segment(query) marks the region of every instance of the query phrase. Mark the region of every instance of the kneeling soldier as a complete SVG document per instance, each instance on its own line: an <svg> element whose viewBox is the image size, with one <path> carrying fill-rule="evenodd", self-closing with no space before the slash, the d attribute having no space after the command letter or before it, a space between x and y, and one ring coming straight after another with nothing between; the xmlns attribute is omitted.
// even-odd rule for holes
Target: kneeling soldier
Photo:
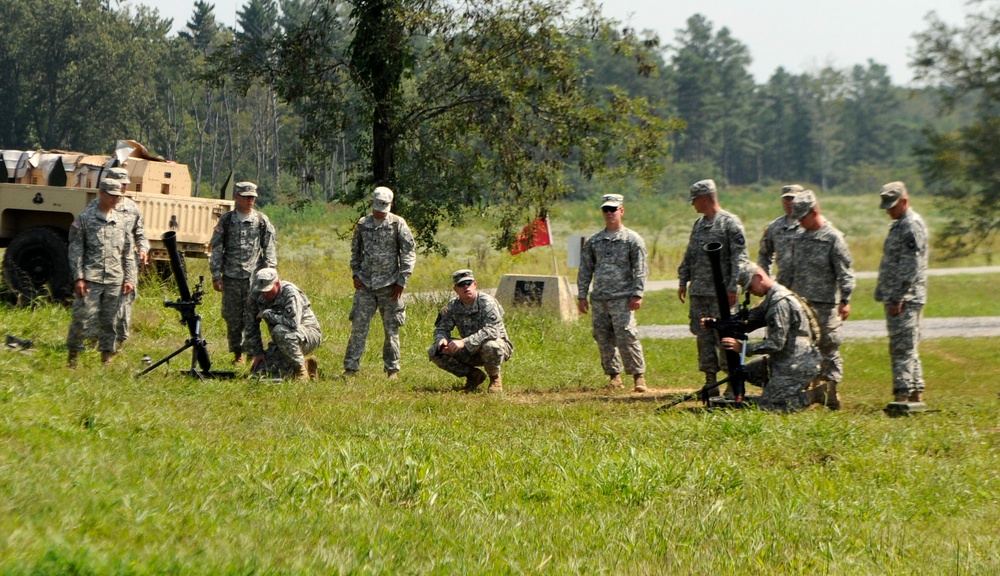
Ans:
<svg viewBox="0 0 1000 576"><path fill-rule="evenodd" d="M294 376L301 380L315 378L317 374L317 363L314 356L304 356L317 348L321 340L321 330L308 298L298 287L288 281L279 281L277 271L272 268L265 268L256 272L252 287L251 298L246 311L246 331L245 335L246 349L253 355L252 372L263 372L276 377ZM260 325L261 320L267 323L272 340L265 352L263 347Z"/></svg>
<svg viewBox="0 0 1000 576"><path fill-rule="evenodd" d="M488 393L502 392L501 364L510 358L513 348L506 331L503 320L504 309L491 295L477 292L477 286L471 270L459 270L452 275L456 295L441 311L436 321L434 335L434 344L429 351L429 360L447 372L466 378L465 392L473 392L489 376ZM460 337L453 340L451 333L457 327ZM485 367L485 374L476 367Z"/></svg>

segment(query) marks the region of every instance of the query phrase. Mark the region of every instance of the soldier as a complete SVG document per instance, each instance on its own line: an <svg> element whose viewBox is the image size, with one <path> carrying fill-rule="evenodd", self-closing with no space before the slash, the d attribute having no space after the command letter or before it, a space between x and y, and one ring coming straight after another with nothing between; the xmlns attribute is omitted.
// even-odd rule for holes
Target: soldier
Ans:
<svg viewBox="0 0 1000 576"><path fill-rule="evenodd" d="M377 308L381 316L384 329L383 357L384 369L389 379L396 380L400 367L399 327L405 323L405 304L400 300L416 261L414 238L405 220L389 212L394 194L388 187L377 187L373 194L372 213L360 219L356 225L352 242L352 254L350 264L355 292L350 318L352 326L344 361L345 377L354 376L360 369L360 359L363 354L371 321Z"/></svg>
<svg viewBox="0 0 1000 576"><path fill-rule="evenodd" d="M254 207L257 196L257 186L251 182L239 182L234 185L235 210L223 214L215 228L211 240L212 249L209 264L215 291L222 292L222 315L226 323L229 351L233 353L235 364L243 364L243 342L246 306L250 298L250 286L253 274L263 268L277 267L276 233L268 218Z"/></svg>
<svg viewBox="0 0 1000 576"><path fill-rule="evenodd" d="M282 378L292 376L304 381L318 376L318 365L315 356L305 356L319 347L322 335L319 324L307 296L296 286L290 282L279 280L277 271L272 268L263 268L255 273L250 302L246 310L246 350L254 357L250 370ZM272 340L265 351L263 346L260 325L261 320L267 323Z"/></svg>
<svg viewBox="0 0 1000 576"><path fill-rule="evenodd" d="M694 224L683 260L678 270L679 283L678 296L682 304L690 294L690 331L696 336L699 358L699 370L705 373L705 385L716 383L717 373L721 367L718 351L718 338L714 330L703 329L701 317L718 317L720 313L709 258L704 246L710 243L721 243L720 254L722 273L730 307L735 306L737 299L736 277L742 263L749 261L743 226L738 217L722 209L719 203L714 180L708 179L697 182L691 186L689 200L696 211L701 214ZM718 395L718 387L709 390L710 395Z"/></svg>
<svg viewBox="0 0 1000 576"><path fill-rule="evenodd" d="M745 262L737 274L741 286L752 294L765 299L750 310L749 325L751 330L766 326L767 332L764 341L746 344L746 356L764 355L746 363L747 381L762 387L764 391L757 405L763 410L789 412L803 409L808 406L807 394L803 391L818 373L821 356L815 345L818 329L805 304L787 288L775 282L756 264ZM724 349L739 353L744 343L734 338L726 337L720 341Z"/></svg>
<svg viewBox="0 0 1000 576"><path fill-rule="evenodd" d="M466 379L464 392L474 392L482 382L489 378L488 393L498 393L503 391L501 365L511 357L513 346L507 335L503 320L504 309L492 296L479 292L471 270L463 269L452 274L453 288L457 295L440 312L435 322L434 343L428 352L430 361L443 370ZM452 338L452 330L458 328L459 338ZM485 373L477 367L484 366Z"/></svg>
<svg viewBox="0 0 1000 576"><path fill-rule="evenodd" d="M887 183L880 191L881 202L880 209L885 209L893 220L884 244L882 259L880 263L875 299L885 305L893 379L893 392L895 401L922 402L925 386L918 351L920 323L927 294L928 231L921 217L911 208L904 182Z"/></svg>
<svg viewBox="0 0 1000 576"><path fill-rule="evenodd" d="M820 329L819 350L822 356L820 376L811 392L813 398L835 411L840 407L837 387L843 376L843 361L838 350L842 341L841 328L850 313L850 298L855 286L852 258L843 234L821 215L820 206L812 191L807 190L794 197L792 215L802 227L802 232L795 237L790 261L792 284L788 287L809 305Z"/></svg>
<svg viewBox="0 0 1000 576"><path fill-rule="evenodd" d="M603 370L609 376L608 389L624 388L621 376L623 365L626 373L633 376L635 392L643 393L647 390L644 374L646 369L642 347L639 341L634 313L641 307L646 279L648 275L646 248L642 237L622 224L624 210L622 194L605 194L601 206L606 227L586 240L581 252L577 283L578 287L578 309L581 314L588 313L588 291L593 309L592 320L592 332L599 349Z"/></svg>
<svg viewBox="0 0 1000 576"><path fill-rule="evenodd" d="M114 207L127 219L126 226L132 235L139 259L142 266L148 265L150 244L146 236L142 216L135 202L130 198L126 196ZM137 296L137 289L122 297L120 307L115 319L116 343L116 349L120 349L130 336L130 328L132 308ZM131 183L127 172L124 168L116 167L108 170L104 178L108 180L116 180L121 184L123 193L128 194L127 186ZM96 204L98 200L96 199L90 204Z"/></svg>
<svg viewBox="0 0 1000 576"><path fill-rule="evenodd" d="M93 318L97 316L98 338L103 364L108 365L115 353L115 319L123 293L128 294L134 290L137 273L129 218L114 208L123 197L121 184L113 180L103 180L99 186L98 204L87 207L74 221L69 231L69 258L70 270L74 283L75 300L67 340L69 369L76 368L79 352L83 349L84 333Z"/></svg>
<svg viewBox="0 0 1000 576"><path fill-rule="evenodd" d="M786 286L790 285L790 280L787 276L790 266L789 259L791 252L789 248L796 235L802 231L797 220L791 217L793 198L804 189L798 185L787 185L782 188L781 203L785 214L776 218L765 228L760 241L758 258L757 263L767 274L772 275L771 264L776 264L777 270L776 281Z"/></svg>

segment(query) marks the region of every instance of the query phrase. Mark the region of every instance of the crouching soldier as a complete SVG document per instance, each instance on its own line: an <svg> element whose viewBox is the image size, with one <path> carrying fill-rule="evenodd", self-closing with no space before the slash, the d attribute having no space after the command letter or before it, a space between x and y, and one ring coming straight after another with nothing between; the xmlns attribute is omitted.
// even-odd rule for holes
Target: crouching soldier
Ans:
<svg viewBox="0 0 1000 576"><path fill-rule="evenodd" d="M761 356L746 363L747 381L762 387L764 391L757 405L763 410L789 412L805 409L810 404L805 390L813 378L819 374L821 355L816 345L819 333L818 326L807 306L792 292L772 279L756 264L745 262L738 272L738 284L753 295L764 298L759 304L750 310L748 322L750 331L766 326L765 340L746 344L746 356ZM727 336L720 341L724 349L740 353L743 343Z"/></svg>
<svg viewBox="0 0 1000 576"><path fill-rule="evenodd" d="M510 358L513 348L504 326L502 306L491 296L477 291L477 286L471 270L459 270L452 275L454 290L457 295L441 311L436 320L434 335L434 344L429 351L430 361L447 372L466 379L465 392L473 392L489 377L488 393L502 393L501 364ZM452 338L452 332L457 327L460 338ZM485 373L477 367L484 366Z"/></svg>
<svg viewBox="0 0 1000 576"><path fill-rule="evenodd" d="M245 340L247 349L253 356L251 371L263 373L276 377L295 377L302 381L317 377L317 362L314 356L305 357L319 346L321 339L321 330L308 298L298 287L289 282L279 280L277 271L272 268L264 268L256 272L252 286L251 298L246 311L246 324ZM261 320L267 323L272 340L266 350L263 346L260 325Z"/></svg>

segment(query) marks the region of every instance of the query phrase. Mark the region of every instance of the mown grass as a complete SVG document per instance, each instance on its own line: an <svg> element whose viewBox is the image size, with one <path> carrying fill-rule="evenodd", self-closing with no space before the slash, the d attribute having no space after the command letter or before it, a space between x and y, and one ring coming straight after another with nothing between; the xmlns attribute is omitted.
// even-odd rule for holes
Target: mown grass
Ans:
<svg viewBox="0 0 1000 576"><path fill-rule="evenodd" d="M161 299L176 295L171 285L143 282L135 315L134 338L109 369L101 369L96 351L87 351L77 371L63 369L69 310L49 305L0 311L5 330L35 340L34 352L0 352L0 566L0 574L46 574L553 573L995 573L1000 571L1000 482L995 475L1000 436L996 375L1000 338L928 340L921 346L932 414L892 420L880 412L891 393L886 341L850 341L843 346L846 368L841 412L816 409L783 417L754 411L710 412L681 407L657 415L666 389L690 388L698 381L693 341L645 340L649 380L657 394L608 396L587 321L570 324L519 310L507 311L516 353L504 372L506 394L499 397L453 391L460 383L425 360L433 321L446 294L426 296L410 304L403 332L403 379L391 385L380 372L381 327L374 323L360 378L336 381L347 338L350 298L342 240L304 219L280 245L282 273L308 291L323 325L319 382L264 383L246 379L202 382L175 374L191 361L186 355L138 380L144 353L157 360L182 344L187 333ZM948 315L992 305L985 276L932 277L931 300L955 300ZM200 308L216 366L229 369L217 294L210 293ZM412 289L439 290L455 259L421 259ZM661 296L665 315L684 310L669 291L648 296L643 314L654 312ZM863 303L870 286L859 288L854 314L879 318L881 310ZM192 278L204 272L204 262L190 262Z"/></svg>

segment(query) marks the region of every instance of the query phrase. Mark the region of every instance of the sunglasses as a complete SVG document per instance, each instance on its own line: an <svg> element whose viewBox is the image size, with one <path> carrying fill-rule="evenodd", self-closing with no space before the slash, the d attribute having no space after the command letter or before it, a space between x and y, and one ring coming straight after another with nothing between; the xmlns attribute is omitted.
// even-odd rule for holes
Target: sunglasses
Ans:
<svg viewBox="0 0 1000 576"><path fill-rule="evenodd" d="M604 213L612 213L618 211L619 207L605 206L601 208Z"/></svg>
<svg viewBox="0 0 1000 576"><path fill-rule="evenodd" d="M458 287L464 288L470 286L475 282L472 280L466 280L456 284L457 288Z"/></svg>

